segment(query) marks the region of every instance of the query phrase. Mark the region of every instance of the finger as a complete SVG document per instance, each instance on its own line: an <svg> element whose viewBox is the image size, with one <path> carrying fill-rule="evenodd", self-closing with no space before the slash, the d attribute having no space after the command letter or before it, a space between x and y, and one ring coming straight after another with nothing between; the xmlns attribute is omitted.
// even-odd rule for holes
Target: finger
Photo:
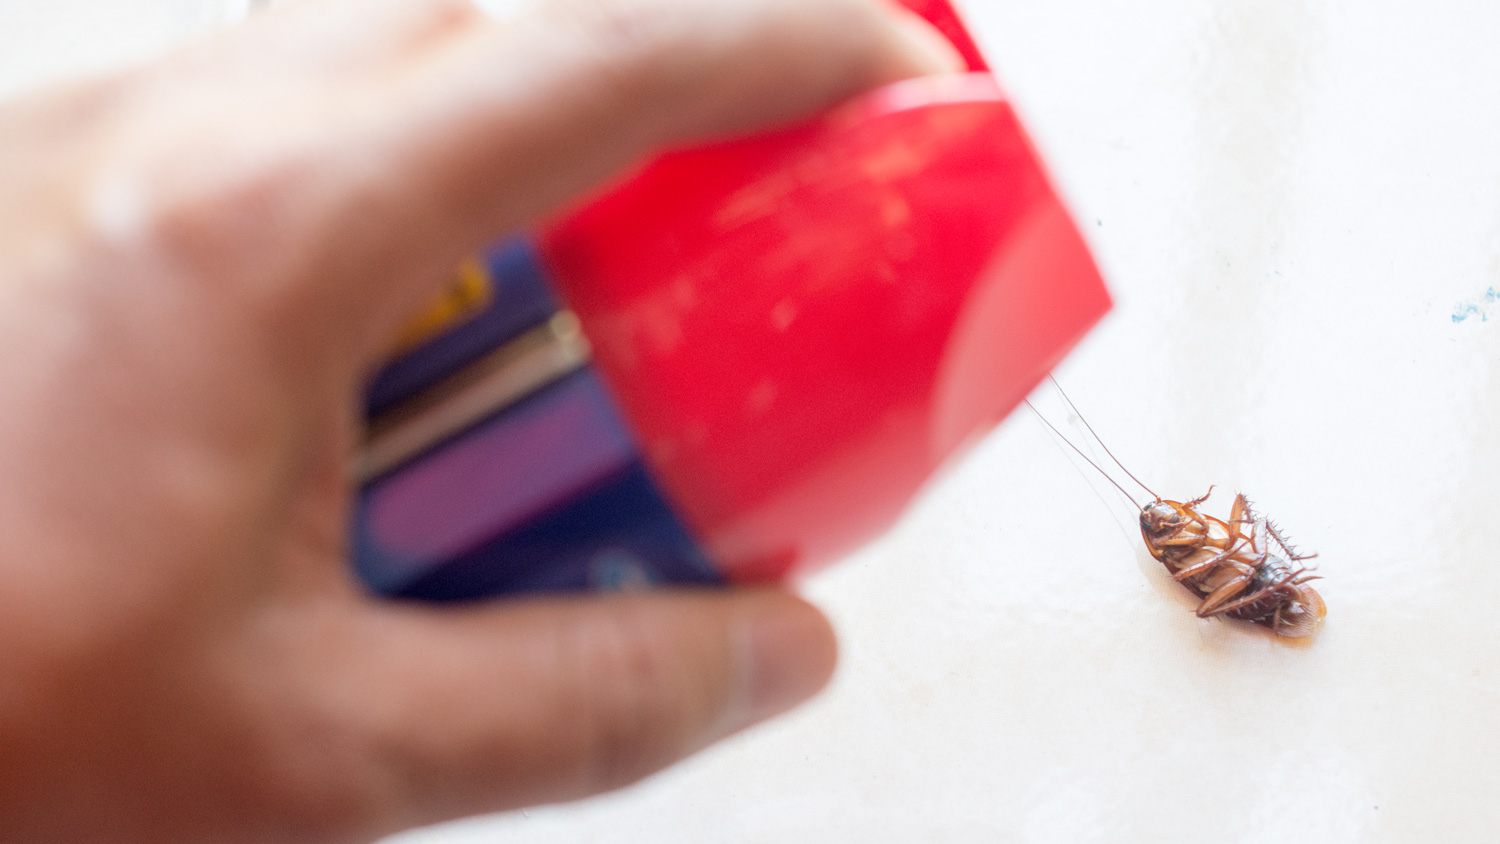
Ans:
<svg viewBox="0 0 1500 844"><path fill-rule="evenodd" d="M395 820L411 825L459 815L576 798L625 785L740 729L778 713L813 694L826 683L835 662L835 644L828 623L814 607L778 589L739 592L670 593L510 604L456 612L379 610L379 633L371 639L371 659L358 669L380 690L362 700L352 718L364 719L376 745L384 748L392 779L403 784L408 816Z"/></svg>
<svg viewBox="0 0 1500 844"><path fill-rule="evenodd" d="M944 39L917 17L877 0L555 0L526 15L472 31L413 73L410 87L401 95L403 124L391 126L389 156L401 165L381 169L410 175L401 207L391 207L379 220L364 218L371 229L385 225L427 248L410 256L425 267L436 258L445 266L455 255L543 213L655 148L782 123L822 109L869 87L913 75L955 68L961 61ZM384 350L388 333L428 291L413 299L412 286L393 275L390 300L365 299L390 308L377 320L372 352Z"/></svg>
<svg viewBox="0 0 1500 844"><path fill-rule="evenodd" d="M110 154L129 163L132 153L155 163L143 177L165 210L159 223L189 277L213 276L265 298L231 310L272 324L256 328L294 350L303 346L353 358L350 369L366 367L383 354L400 324L442 284L454 263L480 244L543 213L654 148L798 118L881 82L960 66L957 55L933 29L885 0L552 0L497 21L453 0L339 2L280 19L273 15L257 30L203 48L179 60L193 74L163 72L149 109ZM319 59L313 48L339 16L360 35ZM302 369L316 370L303 355L288 354ZM277 44L292 56L281 69ZM428 11L390 12L392 5Z"/></svg>
<svg viewBox="0 0 1500 844"><path fill-rule="evenodd" d="M234 35L237 60L246 63L258 77L280 76L305 84L311 80L338 78L350 79L386 72L394 58L410 56L481 20L485 14L468 0L305 0L275 9L274 14L251 16ZM212 51L223 56L222 48Z"/></svg>

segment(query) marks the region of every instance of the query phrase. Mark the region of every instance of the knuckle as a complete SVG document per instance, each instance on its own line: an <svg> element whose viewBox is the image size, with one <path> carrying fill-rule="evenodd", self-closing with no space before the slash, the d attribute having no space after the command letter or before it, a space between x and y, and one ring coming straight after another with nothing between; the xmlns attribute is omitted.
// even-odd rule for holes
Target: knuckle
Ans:
<svg viewBox="0 0 1500 844"><path fill-rule="evenodd" d="M232 149L218 160L191 151L175 156L180 164L173 173L171 161L156 159L121 171L99 182L91 201L91 220L96 238L125 259L119 270L128 274L133 265L143 282L171 292L167 301L191 302L200 318L242 330L203 339L219 345L249 344L239 350L248 353L267 342L298 341L309 313L316 313L320 297L332 295L332 286L307 284L307 271L321 256L309 251L319 243L313 233L325 227L309 201L310 183L315 181L309 163L290 156L234 161Z"/></svg>
<svg viewBox="0 0 1500 844"><path fill-rule="evenodd" d="M267 162L221 168L213 166L206 167L145 211L143 236L170 254L190 278L232 283L241 279L223 278L229 268L251 268L274 256L278 230L286 220L298 182L305 183L293 162Z"/></svg>
<svg viewBox="0 0 1500 844"><path fill-rule="evenodd" d="M638 113L658 101L665 91L677 89L684 73L692 73L701 63L702 38L688 38L688 32L696 28L700 37L710 24L697 9L701 2L672 3L667 0L564 0L549 8L548 15L568 45L565 51L580 58L579 68L591 75L598 90L620 109Z"/></svg>
<svg viewBox="0 0 1500 844"><path fill-rule="evenodd" d="M632 56L657 53L664 45L672 42L681 29L684 10L679 5L675 10L659 0L568 0L557 5L556 12L563 21L577 28L604 56Z"/></svg>
<svg viewBox="0 0 1500 844"><path fill-rule="evenodd" d="M712 674L664 637L660 627L649 622L642 608L629 604L617 608L600 627L593 630L584 656L574 663L582 673L579 687L594 692L575 696L586 706L580 720L585 788L591 792L613 789L637 780L689 753L710 721L716 707L711 683L704 683L705 676Z"/></svg>
<svg viewBox="0 0 1500 844"><path fill-rule="evenodd" d="M428 0L417 7L428 30L441 33L465 28L483 19L484 15L479 6L471 0Z"/></svg>

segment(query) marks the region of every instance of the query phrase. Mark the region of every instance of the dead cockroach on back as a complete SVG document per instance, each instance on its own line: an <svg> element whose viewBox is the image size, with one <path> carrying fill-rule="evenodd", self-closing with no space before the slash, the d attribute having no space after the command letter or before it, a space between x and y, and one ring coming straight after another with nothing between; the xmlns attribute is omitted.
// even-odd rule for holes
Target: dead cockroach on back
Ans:
<svg viewBox="0 0 1500 844"><path fill-rule="evenodd" d="M1294 638L1312 636L1326 613L1326 604L1308 582L1318 578L1300 563L1317 555L1297 554L1275 523L1255 513L1243 493L1236 496L1227 521L1206 515L1198 510L1213 491L1185 503L1164 499L1140 481L1111 453L1054 379L1059 393L1113 462L1154 499L1140 507L1139 523L1146 548L1181 583L1201 599L1196 612L1201 619L1221 615L1261 624L1282 636ZM1043 423L1135 504L1135 498L1027 402Z"/></svg>

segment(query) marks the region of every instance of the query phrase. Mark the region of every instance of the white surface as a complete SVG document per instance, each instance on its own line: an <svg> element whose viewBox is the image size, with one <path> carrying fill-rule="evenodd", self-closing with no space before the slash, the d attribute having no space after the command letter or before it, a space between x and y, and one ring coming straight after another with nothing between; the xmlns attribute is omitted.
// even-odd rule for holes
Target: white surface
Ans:
<svg viewBox="0 0 1500 844"><path fill-rule="evenodd" d="M138 61L165 50L179 41L242 17L255 0L0 0L0 99L62 76L93 72Z"/></svg>
<svg viewBox="0 0 1500 844"><path fill-rule="evenodd" d="M1289 646L1248 625L1194 619L1188 598L1142 550L1132 510L1023 411L936 486L889 537L808 585L839 626L846 650L831 692L798 714L738 738L640 786L606 798L407 833L389 844L505 842L1053 842L1492 841L1500 837L1500 716L1500 519L1500 300L1500 200L1500 6L1487 2L1091 0L973 0L970 20L1020 105L1096 249L1119 306L1060 371L1063 382L1116 452L1165 496L1185 499L1219 483L1210 511L1224 516L1232 490L1245 490L1306 549L1318 551L1329 620L1310 646ZM44 0L0 0L5 21L62 14ZM70 6L152 11L175 4L124 1ZM132 44L163 43L185 29L157 18L158 32ZM0 64L0 86L33 64Z"/></svg>

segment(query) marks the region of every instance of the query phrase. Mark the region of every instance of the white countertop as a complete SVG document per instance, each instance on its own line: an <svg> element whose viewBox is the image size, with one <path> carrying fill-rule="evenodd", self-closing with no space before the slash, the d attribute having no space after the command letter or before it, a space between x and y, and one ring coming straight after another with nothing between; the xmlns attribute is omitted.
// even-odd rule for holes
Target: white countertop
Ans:
<svg viewBox="0 0 1500 844"><path fill-rule="evenodd" d="M806 585L837 623L845 649L831 691L791 717L748 733L627 791L574 805L478 819L392 838L388 844L611 842L1332 842L1496 841L1500 825L1500 353L1500 4L1441 0L1423 4L1327 0L1053 0L970 0L969 19L1037 137L1101 262L1118 307L1058 371L1063 383L1116 453L1165 497L1186 499L1219 485L1206 510L1222 517L1242 489L1318 558L1329 618L1311 643L1290 645L1251 625L1194 618L1190 598L1141 547L1133 509L1027 412L1018 413L933 488L891 535ZM208 26L228 5L136 0L114 4L17 0L0 17L72 39L48 55L0 62L0 91L112 54L107 31L46 23L64 7L151 9L158 24L121 56ZM1074 438L1082 431L1045 392L1042 408ZM0 42L25 34L25 27L0 26Z"/></svg>

